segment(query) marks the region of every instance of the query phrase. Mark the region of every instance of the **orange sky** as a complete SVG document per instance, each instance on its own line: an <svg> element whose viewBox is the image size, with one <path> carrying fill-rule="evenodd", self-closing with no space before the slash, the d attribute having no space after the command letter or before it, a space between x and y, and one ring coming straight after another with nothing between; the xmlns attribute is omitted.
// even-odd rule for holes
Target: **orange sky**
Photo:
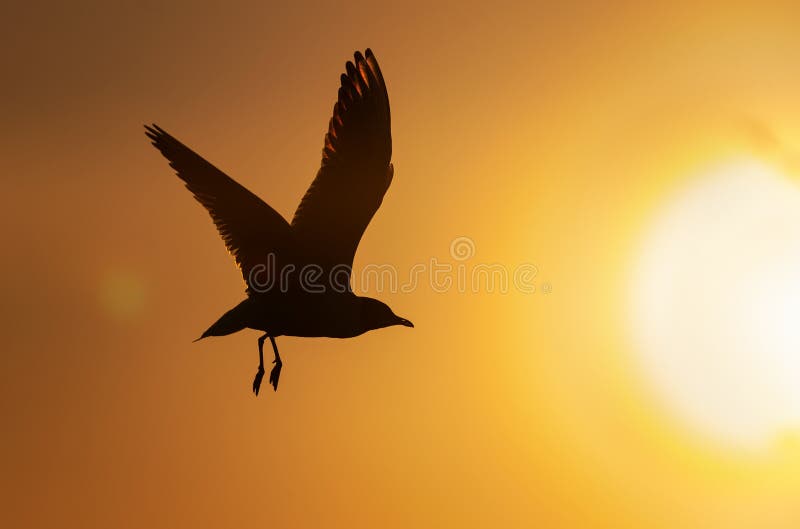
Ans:
<svg viewBox="0 0 800 529"><path fill-rule="evenodd" d="M698 165L744 151L794 167L800 138L800 10L756 3L700 9L694 3L657 7L486 3L381 7L373 3L343 6L133 2L114 7L98 4L6 7L0 26L3 203L2 318L0 524L5 527L295 527L790 528L800 524L800 458L794 448L755 458L722 450L693 435L657 401L637 372L624 327L623 294L631 254L650 211ZM280 390L254 397L249 389L257 364L256 332L190 343L244 294L241 279L209 220L143 135L142 123L156 122L289 216L314 176L344 61L369 45L380 60L392 104L395 180L360 246L355 266L385 262L406 270L433 257L449 262L450 240L465 235L476 242L475 262L537 265L537 285L550 284L552 293L436 293L425 285L410 293L375 293L417 326L413 331L397 326L350 340L279 338L284 364Z"/></svg>

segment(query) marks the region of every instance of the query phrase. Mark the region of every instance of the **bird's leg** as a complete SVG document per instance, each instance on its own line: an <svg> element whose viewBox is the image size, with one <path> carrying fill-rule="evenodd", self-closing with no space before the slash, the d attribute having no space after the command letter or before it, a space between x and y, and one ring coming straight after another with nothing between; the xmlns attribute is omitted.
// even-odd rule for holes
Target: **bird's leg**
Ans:
<svg viewBox="0 0 800 529"><path fill-rule="evenodd" d="M282 366L282 362L279 354L275 339L271 336L269 336L274 351L275 357L273 364L276 364L271 371L269 381L273 386L274 390L277 391L278 382Z"/></svg>
<svg viewBox="0 0 800 529"><path fill-rule="evenodd" d="M264 368L263 353L263 346L264 342L268 335L266 333L258 339L259 357L259 365L258 370L253 383L253 390L256 395L258 395L261 383L263 377L265 372Z"/></svg>

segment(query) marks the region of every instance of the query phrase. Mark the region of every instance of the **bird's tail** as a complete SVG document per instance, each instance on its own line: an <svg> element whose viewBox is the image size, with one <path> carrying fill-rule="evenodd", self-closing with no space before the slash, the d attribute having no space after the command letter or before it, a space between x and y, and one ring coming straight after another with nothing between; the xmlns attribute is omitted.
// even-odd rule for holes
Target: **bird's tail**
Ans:
<svg viewBox="0 0 800 529"><path fill-rule="evenodd" d="M248 300L244 300L232 309L228 311L213 324L195 341L211 336L225 336L239 331L247 327L248 317Z"/></svg>

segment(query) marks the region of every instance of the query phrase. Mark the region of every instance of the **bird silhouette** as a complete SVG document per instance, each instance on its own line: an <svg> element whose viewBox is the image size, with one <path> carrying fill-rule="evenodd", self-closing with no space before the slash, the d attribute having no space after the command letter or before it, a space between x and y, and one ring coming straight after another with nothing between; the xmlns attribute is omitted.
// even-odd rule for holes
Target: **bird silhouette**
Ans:
<svg viewBox="0 0 800 529"><path fill-rule="evenodd" d="M263 345L268 337L275 353L269 382L276 391L283 364L274 338L281 336L347 338L375 329L396 325L414 327L411 322L394 314L390 308L379 300L355 295L350 288L351 267L358 244L367 226L379 207L392 180L390 107L385 83L375 55L368 49L362 54L356 51L353 61L347 62L325 138L321 166L289 223L265 202L155 124L146 127L146 134L200 203L207 209L219 233L240 269L246 284L246 298L211 325L198 340L211 336L224 336L248 328L265 332L258 340L259 366L252 387L257 396L264 374Z"/></svg>

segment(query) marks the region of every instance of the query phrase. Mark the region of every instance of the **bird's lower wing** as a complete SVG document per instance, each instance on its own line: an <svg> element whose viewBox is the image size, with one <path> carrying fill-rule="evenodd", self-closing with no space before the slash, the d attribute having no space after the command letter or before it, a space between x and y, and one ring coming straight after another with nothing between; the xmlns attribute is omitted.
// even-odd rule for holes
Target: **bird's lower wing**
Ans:
<svg viewBox="0 0 800 529"><path fill-rule="evenodd" d="M276 264L276 256L284 255L291 248L292 230L286 220L265 202L155 124L146 128L146 135L151 139L154 146L163 154L194 196L208 211L228 249L235 259L250 289L252 277L257 273L274 274L274 270L267 269Z"/></svg>

